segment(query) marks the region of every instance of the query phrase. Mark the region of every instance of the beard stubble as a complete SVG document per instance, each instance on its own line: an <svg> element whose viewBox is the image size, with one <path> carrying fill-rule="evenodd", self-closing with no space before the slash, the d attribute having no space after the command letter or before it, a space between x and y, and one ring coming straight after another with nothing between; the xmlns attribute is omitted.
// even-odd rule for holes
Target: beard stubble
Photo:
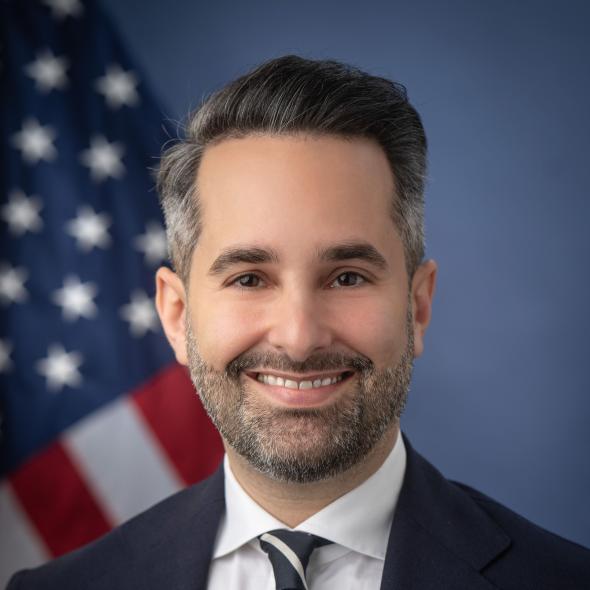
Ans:
<svg viewBox="0 0 590 590"><path fill-rule="evenodd" d="M288 356L273 353L245 352L234 359L220 372L204 361L198 349L198 343L192 331L190 317L186 317L186 333L188 364L191 378L206 410L225 441L253 467L266 476L281 481L297 483L309 483L334 477L357 464L373 449L392 425L398 422L406 403L413 368L414 348L411 309L409 306L406 321L406 346L397 364L378 370L367 357L333 352L318 353L301 362L292 361ZM266 370L288 371L295 373L336 370L351 370L356 373L342 385L348 387L333 404L320 408L283 408L272 405L249 387L246 370L262 367Z"/></svg>

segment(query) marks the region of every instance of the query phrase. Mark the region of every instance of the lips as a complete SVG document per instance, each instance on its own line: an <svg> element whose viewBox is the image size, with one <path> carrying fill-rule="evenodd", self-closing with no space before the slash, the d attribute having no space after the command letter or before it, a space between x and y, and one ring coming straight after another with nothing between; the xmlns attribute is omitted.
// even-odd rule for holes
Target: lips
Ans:
<svg viewBox="0 0 590 590"><path fill-rule="evenodd" d="M285 387L291 389L307 389L318 388L332 385L341 381L352 372L345 371L340 373L331 375L315 375L304 377L300 379L285 377L268 372L260 372L256 374L257 380L268 385L274 386Z"/></svg>
<svg viewBox="0 0 590 590"><path fill-rule="evenodd" d="M348 380L354 375L354 371L344 371L302 376L278 374L271 371L247 372L249 378L256 382L257 388L262 391L276 403L293 407L310 407L329 403L343 383Z"/></svg>

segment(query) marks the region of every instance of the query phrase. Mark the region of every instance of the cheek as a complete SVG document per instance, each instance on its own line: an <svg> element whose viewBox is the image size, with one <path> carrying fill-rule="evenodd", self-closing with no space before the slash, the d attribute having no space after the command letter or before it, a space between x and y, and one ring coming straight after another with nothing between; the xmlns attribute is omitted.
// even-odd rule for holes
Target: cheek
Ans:
<svg viewBox="0 0 590 590"><path fill-rule="evenodd" d="M193 316L194 320L194 332L202 357L217 370L221 370L233 359L254 346L259 340L263 322L259 313L252 309L247 309L228 303L219 302L211 302L202 304Z"/></svg>
<svg viewBox="0 0 590 590"><path fill-rule="evenodd" d="M346 322L342 322L341 337L345 344L362 354L369 357L379 369L398 361L405 349L407 341L406 330L406 310L404 306L379 301L368 305L351 307L346 314Z"/></svg>

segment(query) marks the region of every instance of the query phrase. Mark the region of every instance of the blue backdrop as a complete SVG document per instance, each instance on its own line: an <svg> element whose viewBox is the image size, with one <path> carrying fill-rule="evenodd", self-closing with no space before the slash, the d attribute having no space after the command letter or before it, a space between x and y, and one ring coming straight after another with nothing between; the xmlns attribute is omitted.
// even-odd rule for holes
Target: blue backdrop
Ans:
<svg viewBox="0 0 590 590"><path fill-rule="evenodd" d="M587 337L590 328L589 223L590 49L590 4L582 1L544 2L538 0L489 2L420 0L411 2L271 1L251 3L141 0L106 0L105 4L173 121L181 118L208 93L263 60L292 51L313 58L336 58L405 83L412 101L422 115L430 143L430 181L427 193L428 254L440 263L439 285L425 355L417 362L410 403L402 425L416 447L450 477L469 483L551 530L590 547L590 386Z"/></svg>

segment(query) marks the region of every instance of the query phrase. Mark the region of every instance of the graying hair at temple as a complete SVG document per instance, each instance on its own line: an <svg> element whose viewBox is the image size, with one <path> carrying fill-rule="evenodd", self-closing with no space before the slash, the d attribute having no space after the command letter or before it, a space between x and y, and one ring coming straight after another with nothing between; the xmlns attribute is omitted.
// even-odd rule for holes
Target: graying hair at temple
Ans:
<svg viewBox="0 0 590 590"><path fill-rule="evenodd" d="M354 67L334 61L305 59L291 55L268 61L214 93L188 119L184 136L163 152L157 175L157 185L166 223L170 255L174 269L186 284L189 276L192 255L202 228L199 200L196 188L196 176L205 148L228 138L238 138L253 134L286 135L333 135L349 138L361 137L375 140L384 150L394 174L396 194L392 195L391 216L403 240L408 277L412 276L424 256L424 240L423 217L427 143L420 117L408 100L406 90L402 85L383 78L370 75Z"/></svg>

